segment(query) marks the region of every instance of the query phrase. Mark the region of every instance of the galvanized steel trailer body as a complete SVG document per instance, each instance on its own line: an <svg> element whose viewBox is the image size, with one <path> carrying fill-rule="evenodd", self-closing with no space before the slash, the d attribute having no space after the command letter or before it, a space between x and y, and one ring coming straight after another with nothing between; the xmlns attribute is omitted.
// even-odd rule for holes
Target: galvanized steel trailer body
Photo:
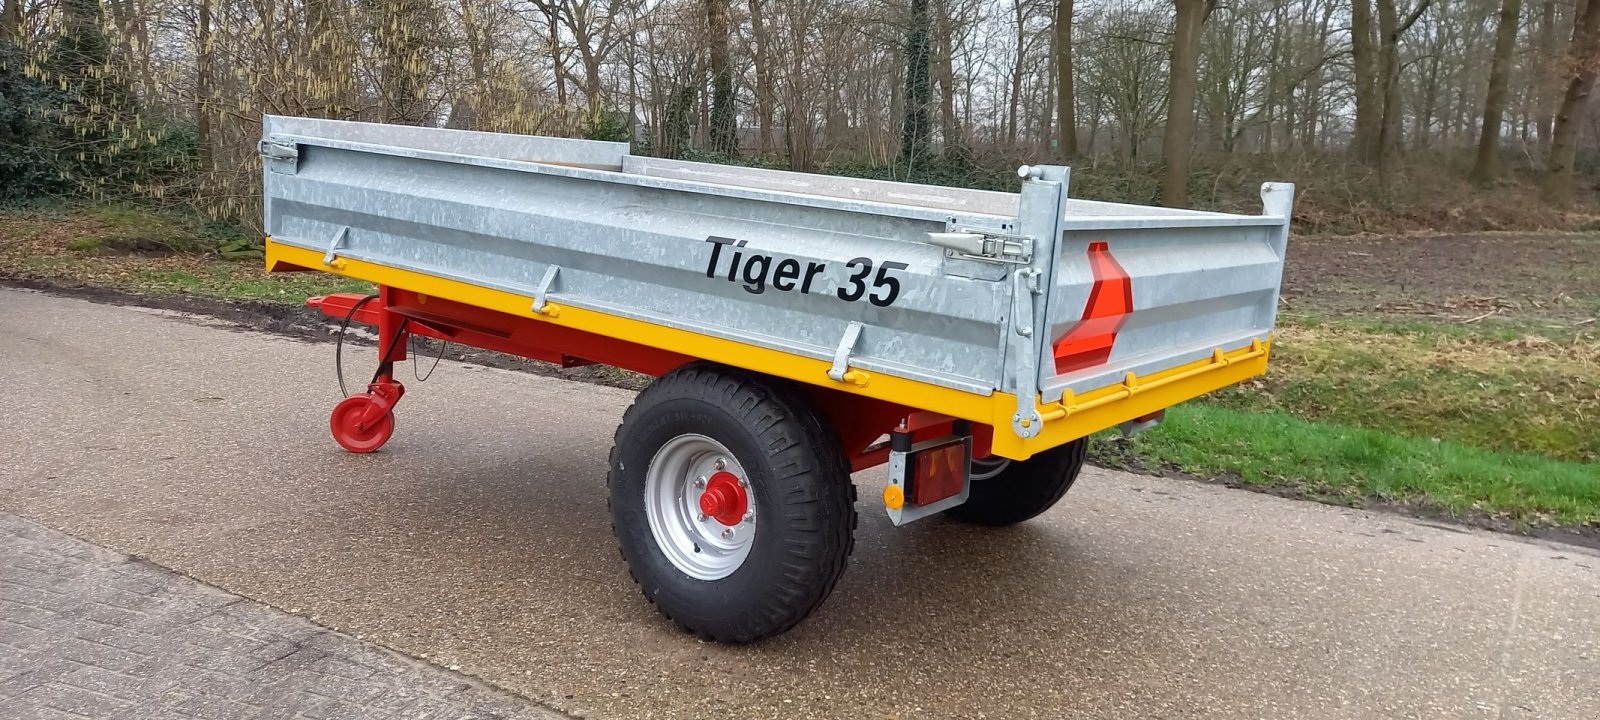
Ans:
<svg viewBox="0 0 1600 720"><path fill-rule="evenodd" d="M268 116L261 141L269 270L317 269L374 281L384 297L359 309L348 296L319 301L325 311L375 323L389 342L414 332L565 363L603 362L658 375L698 358L801 384L836 432L855 470L889 461L891 450L877 440L897 427L924 442L969 425L973 453L1023 460L1110 426L1148 419L1167 406L1263 372L1275 316L1294 187L1263 185L1264 215L1249 216L1071 200L1067 167L1022 167L1019 193L989 192L635 157L626 144ZM400 395L381 367L374 402L387 414ZM382 414L368 407L358 422L368 433Z"/></svg>

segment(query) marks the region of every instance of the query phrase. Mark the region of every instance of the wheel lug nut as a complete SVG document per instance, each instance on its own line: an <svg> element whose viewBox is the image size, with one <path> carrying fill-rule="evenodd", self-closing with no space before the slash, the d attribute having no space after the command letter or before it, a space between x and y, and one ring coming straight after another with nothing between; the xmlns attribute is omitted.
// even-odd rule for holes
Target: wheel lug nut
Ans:
<svg viewBox="0 0 1600 720"><path fill-rule="evenodd" d="M714 459L713 465L714 469L719 470L719 471L725 469L726 465L725 460L721 458Z"/></svg>
<svg viewBox="0 0 1600 720"><path fill-rule="evenodd" d="M744 488L749 488L751 483L746 479L740 479L740 486Z"/></svg>
<svg viewBox="0 0 1600 720"><path fill-rule="evenodd" d="M724 539L730 539L734 536L734 531L731 527L722 531L721 536Z"/></svg>
<svg viewBox="0 0 1600 720"><path fill-rule="evenodd" d="M746 513L743 519L744 523L753 523L755 519L754 513Z"/></svg>
<svg viewBox="0 0 1600 720"><path fill-rule="evenodd" d="M698 488L702 488L706 486L707 482L707 478L703 476L696 478L693 483L694 487Z"/></svg>
<svg viewBox="0 0 1600 720"><path fill-rule="evenodd" d="M708 520L708 516L704 513L698 514L698 519L700 522L704 522Z"/></svg>

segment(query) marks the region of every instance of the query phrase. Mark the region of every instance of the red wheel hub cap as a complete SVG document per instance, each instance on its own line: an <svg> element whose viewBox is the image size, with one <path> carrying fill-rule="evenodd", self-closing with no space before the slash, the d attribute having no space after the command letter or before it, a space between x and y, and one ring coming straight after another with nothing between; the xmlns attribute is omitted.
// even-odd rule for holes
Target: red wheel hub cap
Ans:
<svg viewBox="0 0 1600 720"><path fill-rule="evenodd" d="M748 497L746 488L742 485L738 477L729 472L722 471L714 474L707 481L705 491L700 497L699 501L701 512L727 526L733 526L741 522L748 509Z"/></svg>

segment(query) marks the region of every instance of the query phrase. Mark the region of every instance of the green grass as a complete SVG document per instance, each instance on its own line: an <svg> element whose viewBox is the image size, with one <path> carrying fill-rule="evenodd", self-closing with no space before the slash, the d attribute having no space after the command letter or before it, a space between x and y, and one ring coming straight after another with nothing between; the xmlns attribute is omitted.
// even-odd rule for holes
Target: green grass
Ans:
<svg viewBox="0 0 1600 720"><path fill-rule="evenodd" d="M1527 319L1493 317L1471 324L1398 316L1330 316L1316 313L1296 312L1282 312L1278 318L1279 325L1310 329L1352 330L1380 334L1425 334L1456 338L1491 340L1509 342L1533 337L1561 344L1596 341L1600 329L1593 322L1583 325ZM1600 310L1600 299L1596 299L1596 308Z"/></svg>
<svg viewBox="0 0 1600 720"><path fill-rule="evenodd" d="M1600 525L1600 466L1472 447L1453 442L1400 436L1387 432L1305 420L1277 412L1246 412L1222 407L1192 403L1171 409L1162 425L1129 438L1099 435L1092 446L1095 461L1112 466L1168 468L1203 477L1231 477L1246 484L1288 489L1326 501L1353 504L1374 500L1439 510L1458 515L1486 516L1524 526L1559 525Z"/></svg>
<svg viewBox="0 0 1600 720"><path fill-rule="evenodd" d="M342 292L372 293L374 286L369 283L326 273L310 272L267 274L255 263L249 262L250 271L241 273L236 262L217 261L212 267L197 270L183 269L149 269L140 271L131 278L127 288L139 292L161 294L183 293L218 298L275 301L297 304L311 296Z"/></svg>
<svg viewBox="0 0 1600 720"><path fill-rule="evenodd" d="M1211 395L1204 402L1242 411L1282 412L1302 418L1385 431L1398 435L1449 440L1487 449L1547 455L1559 459L1583 462L1600 461L1600 433L1594 430L1594 419L1600 416L1600 338L1567 329L1558 339L1499 327L1466 332L1461 326L1393 321L1307 322L1293 318L1278 330L1269 375Z"/></svg>
<svg viewBox="0 0 1600 720"><path fill-rule="evenodd" d="M310 296L339 292L371 292L372 285L321 272L265 273L260 257L259 238L248 237L241 229L193 217L143 208L113 205L52 205L0 211L0 272L23 277L107 287L144 294L189 294L226 299L262 300L298 304Z"/></svg>

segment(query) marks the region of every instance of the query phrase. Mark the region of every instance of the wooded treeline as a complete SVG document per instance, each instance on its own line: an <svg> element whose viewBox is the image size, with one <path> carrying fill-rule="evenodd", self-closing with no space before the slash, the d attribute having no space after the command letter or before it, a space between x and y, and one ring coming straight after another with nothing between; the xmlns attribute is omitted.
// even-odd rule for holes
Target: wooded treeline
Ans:
<svg viewBox="0 0 1600 720"><path fill-rule="evenodd" d="M1311 155L1369 168L1381 184L1412 157L1458 157L1478 184L1491 184L1510 167L1544 185L1558 203L1587 188L1592 170L1600 121L1591 93L1600 64L1600 3L1590 0L562 0L4 0L0 32L0 178L10 190L123 191L196 203L216 215L246 217L255 211L256 149L263 112L636 141L637 152L766 163L806 170L847 165L904 176L931 166L956 183L968 169L1053 159L1085 167L1138 167L1162 174L1160 201L1186 204L1192 168L1253 156Z"/></svg>

